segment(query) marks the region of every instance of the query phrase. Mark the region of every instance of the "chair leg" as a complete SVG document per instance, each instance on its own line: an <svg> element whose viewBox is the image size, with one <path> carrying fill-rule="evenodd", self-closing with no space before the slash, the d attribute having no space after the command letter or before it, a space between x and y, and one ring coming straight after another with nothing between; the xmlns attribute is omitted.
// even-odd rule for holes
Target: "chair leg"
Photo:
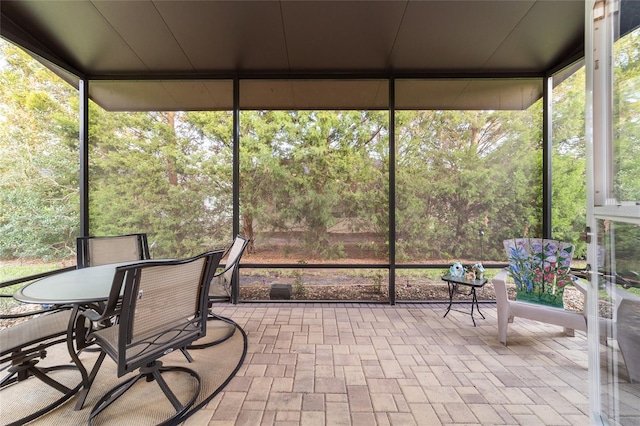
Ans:
<svg viewBox="0 0 640 426"><path fill-rule="evenodd" d="M73 391L71 389L59 382L55 380L46 374L42 371L36 368L30 368L31 372L33 376L37 377L39 379L43 382L64 394Z"/></svg>
<svg viewBox="0 0 640 426"><path fill-rule="evenodd" d="M106 393L96 404L92 410L89 416L89 425L94 418L103 411L114 402L121 396L132 386L140 379L145 376L140 374L136 376L131 378L120 384Z"/></svg>
<svg viewBox="0 0 640 426"><path fill-rule="evenodd" d="M106 356L106 352L102 351L99 356L90 373L87 377L85 385L79 395L76 403L75 410L77 411L83 408L86 398L96 376Z"/></svg>
<svg viewBox="0 0 640 426"><path fill-rule="evenodd" d="M506 346L507 342L507 333L509 320L514 318L506 313L498 311L498 334L499 342Z"/></svg>
<svg viewBox="0 0 640 426"><path fill-rule="evenodd" d="M171 403L176 411L176 412L180 412L183 407L179 400L170 388L162 376L162 375L158 370L154 370L152 374L158 384L163 392Z"/></svg>
<svg viewBox="0 0 640 426"><path fill-rule="evenodd" d="M176 411L176 415L173 417L179 417L186 413L190 407L194 404L201 390L201 378L195 371L184 367L174 366L164 367L160 366L153 374L157 382L167 397L172 403ZM183 405L178 400L168 386L165 380L160 376L164 372L168 372L170 371L180 371L188 374L195 378L197 383L196 390L190 400Z"/></svg>
<svg viewBox="0 0 640 426"><path fill-rule="evenodd" d="M180 348L181 351L189 363L191 363L193 362L193 358L192 357L189 353L187 349L188 348Z"/></svg>
<svg viewBox="0 0 640 426"><path fill-rule="evenodd" d="M69 365L44 368L41 369L35 366L36 362L32 360L25 364L13 366L9 369L9 374L0 381L0 388L13 383L24 380L32 376L60 392L63 395L46 406L14 422L6 424L9 426L18 426L32 421L61 405L75 395L80 389L82 385L82 380L75 388L70 388L50 377L46 373L50 371L72 369L77 371L77 367Z"/></svg>
<svg viewBox="0 0 640 426"><path fill-rule="evenodd" d="M163 367L161 361L155 361L145 367L140 368L139 374L121 383L106 393L95 405L89 416L89 426L93 419L119 398L138 381L143 378L148 382L155 380L176 411L177 412L162 424L167 424L182 417L194 404L201 390L201 378L195 371L184 367ZM196 379L197 385L193 396L186 404L182 404L168 385L161 374L168 371L181 371L187 373Z"/></svg>

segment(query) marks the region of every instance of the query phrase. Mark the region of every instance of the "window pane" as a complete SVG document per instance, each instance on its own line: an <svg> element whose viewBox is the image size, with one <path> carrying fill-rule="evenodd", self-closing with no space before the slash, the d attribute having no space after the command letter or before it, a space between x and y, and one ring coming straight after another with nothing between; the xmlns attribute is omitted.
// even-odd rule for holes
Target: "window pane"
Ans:
<svg viewBox="0 0 640 426"><path fill-rule="evenodd" d="M576 261L586 259L586 243L580 239L580 234L586 229L586 156L585 133L585 100L584 96L585 76L585 70L583 65L569 77L565 79L553 89L552 108L552 233L554 239L574 244L575 250L573 266L577 265Z"/></svg>
<svg viewBox="0 0 640 426"><path fill-rule="evenodd" d="M614 193L618 201L640 202L640 119L640 75L639 71L640 63L640 29L636 29L614 43L614 141L613 145L614 167Z"/></svg>
<svg viewBox="0 0 640 426"><path fill-rule="evenodd" d="M240 285L240 300L248 301L285 300L304 300L327 301L334 300L349 301L360 300L384 302L389 302L388 281L389 279L387 269L359 268L338 269L332 268L253 268L241 270Z"/></svg>
<svg viewBox="0 0 640 426"><path fill-rule="evenodd" d="M190 111L108 112L94 104L90 104L90 233L96 235L112 235L146 231L152 246L152 258L185 257L201 253L207 249L228 246L232 241L232 119L229 111L205 112Z"/></svg>
<svg viewBox="0 0 640 426"><path fill-rule="evenodd" d="M36 261L75 262L75 239L79 230L78 151L78 92L22 50L9 42L0 39L0 176L0 258L12 260L19 259L21 264ZM30 270L16 271L16 276L30 275Z"/></svg>
<svg viewBox="0 0 640 426"><path fill-rule="evenodd" d="M598 240L601 244L599 250L598 269L601 274L598 308L599 312L601 341L608 343L600 346L600 356L601 372L600 377L602 410L607 418L616 420L617 424L626 425L636 424L640 414L637 403L640 396L640 364L637 359L640 348L640 251L638 244L640 237L640 225L607 220L598 220Z"/></svg>
<svg viewBox="0 0 640 426"><path fill-rule="evenodd" d="M438 263L449 264L456 259L470 264L479 261L506 262L502 240L519 236L541 235L541 108L539 102L524 111L404 111L396 113L396 135L397 173L396 177L397 259L398 263Z"/></svg>
<svg viewBox="0 0 640 426"><path fill-rule="evenodd" d="M254 241L252 262L278 264L356 263L363 264L388 264L388 113L376 111L241 111L240 186L242 232Z"/></svg>
<svg viewBox="0 0 640 426"><path fill-rule="evenodd" d="M242 111L241 116L241 205L242 225L244 234L254 239L257 254L262 252L264 262L354 262L387 263L388 210L387 183L388 178L387 117L386 112L356 111Z"/></svg>

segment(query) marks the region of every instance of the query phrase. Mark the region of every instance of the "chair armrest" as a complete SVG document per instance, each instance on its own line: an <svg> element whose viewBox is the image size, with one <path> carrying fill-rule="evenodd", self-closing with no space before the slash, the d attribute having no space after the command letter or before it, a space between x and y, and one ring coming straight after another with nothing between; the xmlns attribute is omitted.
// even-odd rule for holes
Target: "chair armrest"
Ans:
<svg viewBox="0 0 640 426"><path fill-rule="evenodd" d="M79 311L75 320L75 324L74 328L75 334L76 349L80 350L93 344L95 339L91 336L94 331L113 325L110 321L113 317L117 316L117 312L110 312L105 309L105 312L99 314L94 308L88 308Z"/></svg>
<svg viewBox="0 0 640 426"><path fill-rule="evenodd" d="M508 272L506 270L502 270L496 274L492 280L492 282L496 296L496 302L498 310L504 310L504 312L507 312L509 303L506 282L508 276Z"/></svg>
<svg viewBox="0 0 640 426"><path fill-rule="evenodd" d="M100 314L93 309L88 309L84 311L79 314L82 315L88 318L89 320L94 322L103 319L101 314Z"/></svg>

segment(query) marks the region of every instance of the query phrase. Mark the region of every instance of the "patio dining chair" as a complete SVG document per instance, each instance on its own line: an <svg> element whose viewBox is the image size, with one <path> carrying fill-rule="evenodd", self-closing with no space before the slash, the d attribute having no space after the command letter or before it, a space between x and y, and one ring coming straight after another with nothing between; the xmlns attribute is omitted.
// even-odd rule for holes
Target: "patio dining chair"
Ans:
<svg viewBox="0 0 640 426"><path fill-rule="evenodd" d="M96 403L89 416L89 423L126 392L143 377L148 382L155 381L176 411L167 421L179 420L195 402L200 390L200 376L191 369L179 366L165 367L159 359L175 350L181 350L206 334L208 293L211 280L223 254L223 250L207 252L189 259L155 261L117 267L109 298L102 314L90 309L80 314L95 323L119 315L117 325L97 330L89 334L88 340L98 345L102 352L94 367L94 372L98 371L106 354L116 362L118 378L138 370L138 374L120 383L108 392ZM188 400L184 397L178 398L161 375L169 371L186 373L196 381L195 390Z"/></svg>
<svg viewBox="0 0 640 426"><path fill-rule="evenodd" d="M228 249L223 256L224 261L224 268L214 274L214 281L211 286L209 293L209 301L212 302L218 300L229 300L235 303L237 300L237 289L233 287L234 281L237 275L241 258L246 248L250 241L250 239L238 234L235 238L232 244Z"/></svg>
<svg viewBox="0 0 640 426"><path fill-rule="evenodd" d="M223 342L229 338L234 334L236 328L233 323L229 321L225 318L214 313L212 309L212 305L214 301L226 300L233 301L237 300L237 295L238 291L237 286L234 289L234 280L237 280L237 273L239 264L246 247L251 240L241 235L237 235L232 244L224 254L222 258L227 260L224 263L224 268L214 274L213 279L208 296L208 321L221 321L225 323L216 330L215 337L209 339L205 342L200 341L192 345L187 349L203 349Z"/></svg>
<svg viewBox="0 0 640 426"><path fill-rule="evenodd" d="M150 259L150 254L147 235L146 233L133 233L133 234L106 236L85 236L77 238L77 269L83 268L121 262ZM97 324L98 327L110 326L111 324L102 323L104 324ZM94 348L83 348L82 350L92 351ZM96 309L103 309L103 305L99 304ZM117 316L109 320L113 321L117 321Z"/></svg>
<svg viewBox="0 0 640 426"><path fill-rule="evenodd" d="M79 373L77 381L69 385L70 380L61 380L53 377L52 372L63 370L78 370L75 365L69 364L42 366L41 362L47 355L49 347L67 342L67 333L71 312L70 307L60 307L56 306L44 307L34 305L33 310L25 305L19 306L18 313L2 312L0 319L14 323L0 330L0 371L5 374L0 381L0 390L8 392L10 386L16 386L27 380L38 380L57 391L51 398L41 402L31 413L19 419L11 420L4 419L10 425L23 424L33 420L50 411L70 398L79 390L81 383ZM4 282L0 285L1 289L11 289L20 284L73 269L73 266ZM3 298L13 297L10 293L2 293ZM20 390L12 392L13 396L19 395Z"/></svg>
<svg viewBox="0 0 640 426"><path fill-rule="evenodd" d="M77 267L80 268L127 261L150 259L150 255L146 233L136 233L134 234L111 236L86 236L77 238Z"/></svg>

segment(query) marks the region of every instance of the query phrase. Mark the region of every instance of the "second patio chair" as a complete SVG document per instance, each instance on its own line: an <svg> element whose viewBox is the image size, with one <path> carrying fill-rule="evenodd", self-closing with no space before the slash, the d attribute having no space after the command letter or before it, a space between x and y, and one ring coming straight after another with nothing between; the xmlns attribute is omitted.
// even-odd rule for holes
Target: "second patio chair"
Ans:
<svg viewBox="0 0 640 426"><path fill-rule="evenodd" d="M40 307L34 310L22 310L18 313L13 314L7 313L0 314L0 319L18 321L17 323L0 331L0 371L4 371L5 375L0 381L0 388L5 392L9 392L8 386L13 386L32 377L37 379L59 392L56 397L38 402L31 413L15 422L4 415L3 421L13 424L22 424L30 421L46 413L69 399L77 392L81 385L78 374L77 384L69 385L67 380L61 381L49 374L55 371L70 369L77 370L76 366L71 364L52 365L43 367L40 363L47 355L49 348L54 345L65 343L71 310L64 307ZM8 281L0 284L0 288L13 289L15 285L63 272L74 268L69 267ZM19 388L12 391L14 396L18 396L21 391ZM2 297L13 297L9 294L3 294Z"/></svg>
<svg viewBox="0 0 640 426"><path fill-rule="evenodd" d="M88 310L82 314L94 323L119 314L118 325L94 331L88 338L103 350L94 368L99 369L106 354L117 363L117 376L121 377L138 369L138 374L120 383L104 395L93 408L89 418L89 423L142 378L148 382L155 381L175 409L175 413L166 421L178 421L194 403L200 391L200 378L196 372L185 367L165 367L159 359L176 349L181 350L206 334L208 292L211 279L222 257L223 250L204 253L189 259L155 261L118 267L115 274L112 289L103 314ZM176 396L162 376L167 371L186 373L196 380L196 390L190 398Z"/></svg>
<svg viewBox="0 0 640 426"><path fill-rule="evenodd" d="M209 292L208 299L208 320L211 321L208 338L198 342L188 347L188 349L204 349L223 342L231 337L234 333L236 329L235 325L230 321L225 318L214 313L212 309L213 302L222 300L237 301L238 295L238 286L233 284L237 282L237 274L241 258L250 240L241 235L237 235L233 243L223 256L226 260L224 267L221 271L215 273Z"/></svg>
<svg viewBox="0 0 640 426"><path fill-rule="evenodd" d="M136 233L134 234L111 236L86 236L77 238L77 267L80 268L127 261L149 259L150 255L146 233Z"/></svg>
<svg viewBox="0 0 640 426"><path fill-rule="evenodd" d="M214 281L211 286L209 294L210 303L217 300L229 300L233 303L236 303L238 298L238 288L234 284L234 280L237 276L240 260L250 240L242 235L237 235L232 244L222 257L226 259L224 269L218 272L214 276Z"/></svg>
<svg viewBox="0 0 640 426"><path fill-rule="evenodd" d="M86 236L77 238L77 269L107 264L140 260L150 259L150 253L148 245L147 233L134 233L132 234L109 236ZM103 305L99 304L97 309L103 309ZM106 326L111 324L102 324L98 326ZM116 320L116 317L111 320Z"/></svg>

